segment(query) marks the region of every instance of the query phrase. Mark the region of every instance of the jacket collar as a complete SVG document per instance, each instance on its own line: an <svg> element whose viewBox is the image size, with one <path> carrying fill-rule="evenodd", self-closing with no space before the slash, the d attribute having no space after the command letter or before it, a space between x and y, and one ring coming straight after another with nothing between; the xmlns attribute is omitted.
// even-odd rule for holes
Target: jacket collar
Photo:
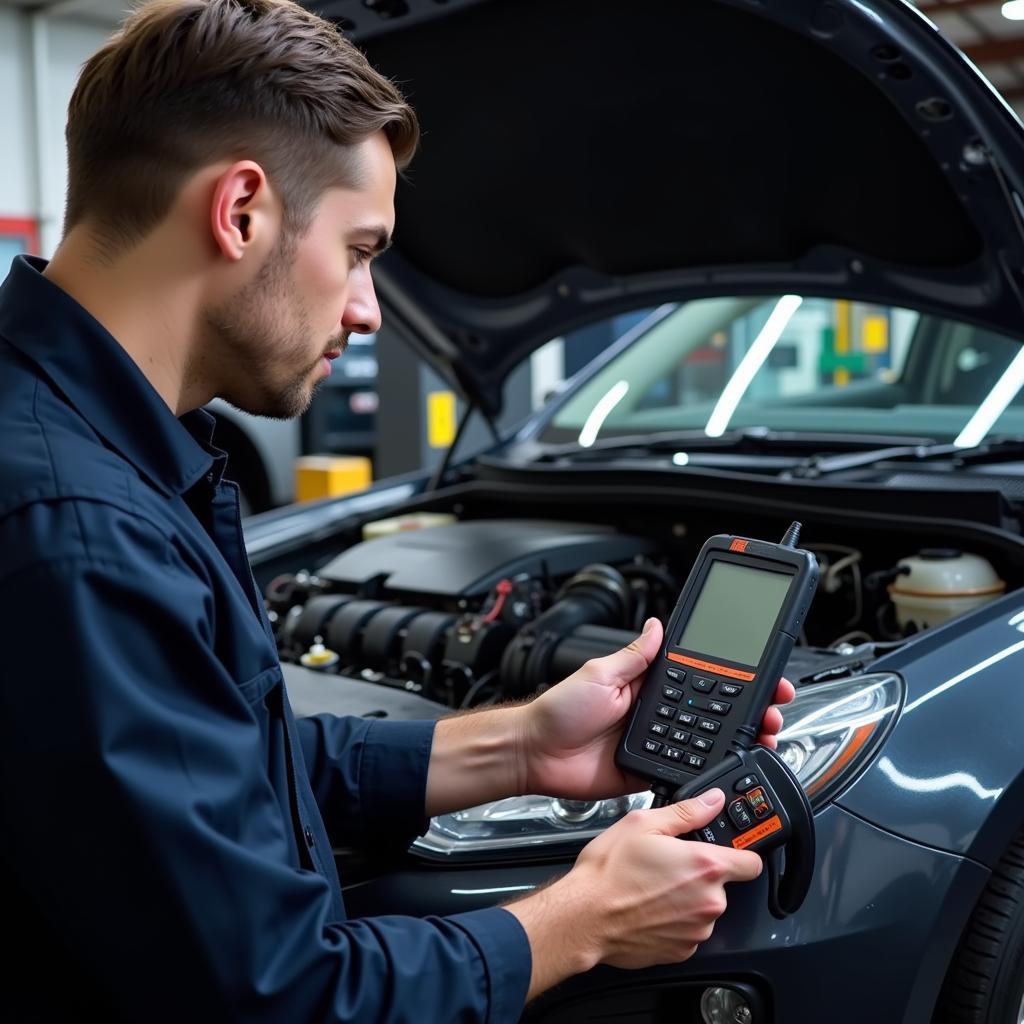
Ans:
<svg viewBox="0 0 1024 1024"><path fill-rule="evenodd" d="M183 494L213 469L218 477L224 461L211 443L215 419L202 409L187 413L179 421L124 349L98 321L64 291L42 275L48 261L33 257L17 256L0 290L0 336L35 364L101 437L166 494Z"/></svg>

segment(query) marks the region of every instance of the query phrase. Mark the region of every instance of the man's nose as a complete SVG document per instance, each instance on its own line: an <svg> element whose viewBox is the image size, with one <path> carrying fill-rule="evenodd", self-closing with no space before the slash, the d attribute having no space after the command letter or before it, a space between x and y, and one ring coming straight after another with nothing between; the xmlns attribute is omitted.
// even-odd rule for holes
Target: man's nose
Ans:
<svg viewBox="0 0 1024 1024"><path fill-rule="evenodd" d="M371 275L365 274L365 280L351 290L345 308L342 319L342 326L346 332L365 334L373 333L379 330L381 325L381 315Z"/></svg>

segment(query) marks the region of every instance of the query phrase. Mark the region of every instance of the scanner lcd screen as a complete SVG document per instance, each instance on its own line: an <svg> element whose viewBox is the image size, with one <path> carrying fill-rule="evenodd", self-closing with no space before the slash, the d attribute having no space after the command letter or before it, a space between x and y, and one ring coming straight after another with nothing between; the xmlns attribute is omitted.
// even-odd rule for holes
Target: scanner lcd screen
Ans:
<svg viewBox="0 0 1024 1024"><path fill-rule="evenodd" d="M772 630L786 597L792 576L715 559L712 564L678 642L681 648L709 656L751 666L757 665L770 638Z"/></svg>

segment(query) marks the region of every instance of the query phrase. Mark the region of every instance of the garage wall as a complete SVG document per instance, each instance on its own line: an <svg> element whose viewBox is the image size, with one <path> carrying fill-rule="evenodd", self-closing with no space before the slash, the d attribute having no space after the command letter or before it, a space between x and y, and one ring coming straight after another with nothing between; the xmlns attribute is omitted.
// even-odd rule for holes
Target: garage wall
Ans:
<svg viewBox="0 0 1024 1024"><path fill-rule="evenodd" d="M0 6L0 218L33 218L39 222L41 255L50 256L59 241L63 214L66 168L63 136L67 106L82 63L107 40L113 25L65 18L42 18L34 36L29 14L16 8ZM40 82L40 137L36 139L34 82ZM42 74L34 75L33 54L38 52Z"/></svg>
<svg viewBox="0 0 1024 1024"><path fill-rule="evenodd" d="M31 161L27 158L32 148L30 108L27 101L29 96L29 67L24 59L28 38L24 17L16 10L0 8L0 127L3 137L0 147L0 216L28 217L35 214L35 202Z"/></svg>

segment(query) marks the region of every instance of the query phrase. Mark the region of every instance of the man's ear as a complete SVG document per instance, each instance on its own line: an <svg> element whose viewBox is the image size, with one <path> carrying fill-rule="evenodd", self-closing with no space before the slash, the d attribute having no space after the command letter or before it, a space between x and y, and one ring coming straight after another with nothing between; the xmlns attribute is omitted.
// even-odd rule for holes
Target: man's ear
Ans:
<svg viewBox="0 0 1024 1024"><path fill-rule="evenodd" d="M236 162L222 172L215 181L210 211L212 239L219 252L230 261L239 261L247 252L258 251L264 253L271 248L270 242L276 234L280 219L279 204L271 189L265 173L260 165L250 160Z"/></svg>

